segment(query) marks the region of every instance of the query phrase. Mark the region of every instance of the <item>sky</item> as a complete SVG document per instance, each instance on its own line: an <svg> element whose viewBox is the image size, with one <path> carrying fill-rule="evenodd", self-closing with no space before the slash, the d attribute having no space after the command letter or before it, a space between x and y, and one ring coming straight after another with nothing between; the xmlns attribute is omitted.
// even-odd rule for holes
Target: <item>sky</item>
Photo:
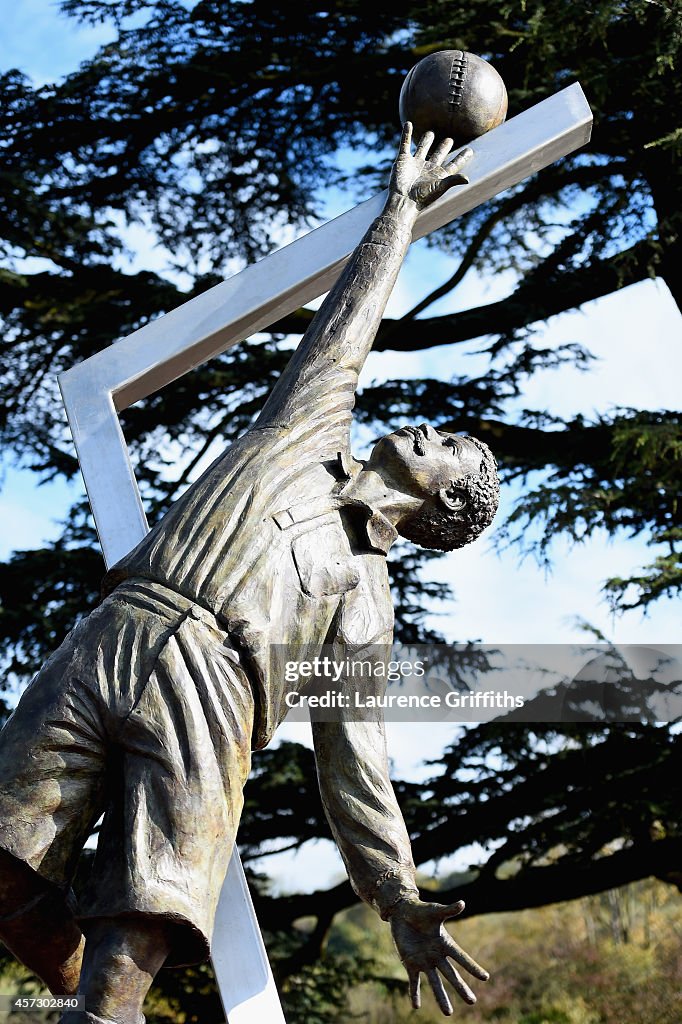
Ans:
<svg viewBox="0 0 682 1024"><path fill-rule="evenodd" d="M439 561L432 574L454 586L455 599L437 611L432 622L451 640L479 640L485 643L565 643L585 641L577 620L589 621L615 643L674 644L680 637L680 605L672 600L659 601L646 616L638 610L613 618L600 590L609 574L624 574L649 562L653 555L643 542L620 536L611 539L599 534L576 548L562 542L555 547L551 574L528 559L520 561L517 551L497 553L490 531L474 544ZM618 406L638 408L678 408L682 363L682 318L664 282L646 281L550 321L543 329L543 343L552 346L576 340L592 351L598 361L588 375L567 368L537 374L522 397L522 406L549 409L559 414L592 416ZM107 27L80 27L59 13L57 5L46 0L25 0L5 7L0 45L0 67L17 66L39 84L65 74L112 35ZM59 522L77 490L60 482L38 486L34 477L5 464L0 495L0 557L60 535ZM388 376L448 376L474 364L476 344L437 349L425 354L372 354L361 379L366 382ZM451 736L451 725L389 725L389 749L398 775L424 778L424 758L434 757ZM418 243L413 247L389 307L389 316L402 315L435 285L453 273L448 257ZM280 886L299 885L304 876L307 888L314 888L342 869L329 844L309 845L302 853L269 859L262 867L277 871ZM509 292L510 280L506 275L487 281L469 273L454 300L445 298L427 312L434 315L501 298ZM136 264L152 261L158 267L159 253L150 254L149 240L140 230L133 238L140 250ZM306 726L284 724L280 736L309 743ZM331 195L328 216L340 214L348 200ZM505 490L498 518L502 522L512 506L513 494Z"/></svg>

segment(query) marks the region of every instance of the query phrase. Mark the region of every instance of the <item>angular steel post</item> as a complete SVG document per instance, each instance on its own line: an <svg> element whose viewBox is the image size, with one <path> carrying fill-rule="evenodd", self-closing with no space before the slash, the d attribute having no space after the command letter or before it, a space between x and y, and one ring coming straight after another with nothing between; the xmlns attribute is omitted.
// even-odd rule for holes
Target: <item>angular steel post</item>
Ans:
<svg viewBox="0 0 682 1024"><path fill-rule="evenodd" d="M271 324L329 289L370 223L382 209L385 194L380 194L320 227L60 375L59 383L107 567L115 563L142 539L148 528L118 413L178 377ZM588 142L593 117L580 86L576 83L512 119L471 144L475 155L467 167L470 185L448 193L419 217L414 235L416 239L445 224ZM239 858L235 849L218 908L214 938L213 961L221 996L230 1024L276 1024L284 1019Z"/></svg>

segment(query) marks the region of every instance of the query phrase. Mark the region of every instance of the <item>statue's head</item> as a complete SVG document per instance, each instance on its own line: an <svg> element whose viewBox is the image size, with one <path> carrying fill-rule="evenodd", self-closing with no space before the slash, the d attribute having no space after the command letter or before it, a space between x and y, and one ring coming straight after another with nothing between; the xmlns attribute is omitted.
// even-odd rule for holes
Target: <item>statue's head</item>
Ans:
<svg viewBox="0 0 682 1024"><path fill-rule="evenodd" d="M412 496L423 499L420 506L396 523L400 535L426 548L453 550L473 541L492 521L499 503L499 484L495 459L487 446L474 438L439 431L426 424L402 428L382 438L373 449L368 466L377 470L387 483Z"/></svg>

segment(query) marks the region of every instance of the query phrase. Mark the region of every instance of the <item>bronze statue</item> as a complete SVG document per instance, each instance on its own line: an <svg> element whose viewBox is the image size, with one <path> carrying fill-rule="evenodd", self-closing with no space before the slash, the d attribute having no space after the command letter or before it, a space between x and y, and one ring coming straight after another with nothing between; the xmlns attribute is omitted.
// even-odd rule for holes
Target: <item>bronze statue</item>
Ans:
<svg viewBox="0 0 682 1024"><path fill-rule="evenodd" d="M393 620L385 557L398 534L427 546L450 550L472 540L492 521L499 494L494 460L485 445L473 439L441 433L426 425L403 428L381 439L365 464L350 455L349 431L357 381L409 244L416 215L451 187L465 182L466 149L444 168L452 142L424 136L412 155L408 122L391 177L387 202L316 315L252 429L225 451L144 539L105 577L105 599L68 637L29 685L0 738L0 938L55 993L83 993L86 1012L68 1011L61 1020L139 1024L146 992L159 968L198 962L208 956L215 909L236 833L252 750L266 746L285 714L283 677L271 669L273 644L317 651L330 642L354 649L391 642ZM463 908L420 902L407 833L389 779L382 722L315 722L312 727L323 803L355 891L387 920L408 975L413 1005L419 1006L419 973L425 972L444 1014L452 1012L441 974L467 1003L475 997L448 958L484 981L488 976L449 936L442 923ZM101 813L105 814L89 886L77 908L70 885L79 851Z"/></svg>

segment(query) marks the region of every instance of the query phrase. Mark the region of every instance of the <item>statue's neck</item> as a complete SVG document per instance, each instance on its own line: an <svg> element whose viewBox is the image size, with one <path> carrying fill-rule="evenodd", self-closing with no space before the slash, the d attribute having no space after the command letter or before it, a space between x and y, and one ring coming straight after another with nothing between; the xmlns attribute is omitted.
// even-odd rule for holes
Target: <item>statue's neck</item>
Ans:
<svg viewBox="0 0 682 1024"><path fill-rule="evenodd" d="M344 495L354 500L363 502L374 510L382 513L394 528L398 529L399 522L406 516L412 515L422 506L424 498L408 494L385 479L380 473L364 464L363 468L344 490Z"/></svg>

